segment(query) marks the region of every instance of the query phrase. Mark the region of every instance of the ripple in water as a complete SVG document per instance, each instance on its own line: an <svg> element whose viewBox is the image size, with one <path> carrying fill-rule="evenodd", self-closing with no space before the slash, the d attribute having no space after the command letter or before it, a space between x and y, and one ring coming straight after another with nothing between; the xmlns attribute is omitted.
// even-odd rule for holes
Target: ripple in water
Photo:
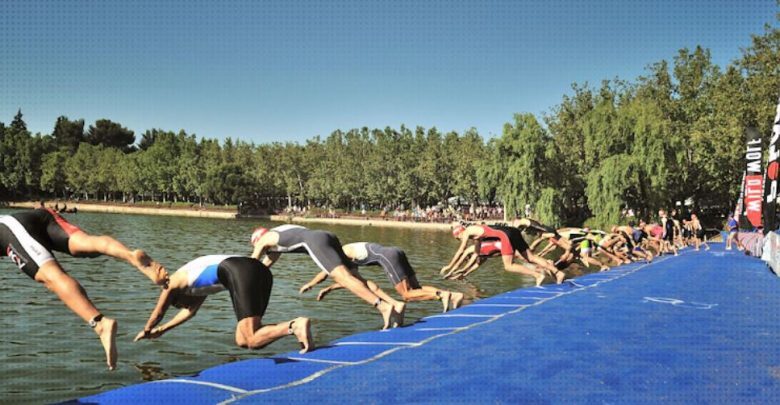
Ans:
<svg viewBox="0 0 780 405"><path fill-rule="evenodd" d="M3 259L4 282L0 289L0 328L2 335L0 382L4 402L56 402L85 396L110 389L142 382L194 374L206 368L229 362L268 356L299 349L295 339L284 338L260 350L250 351L236 347L234 342L235 318L228 293L222 293L209 297L196 317L159 339L133 343L132 338L143 328L160 290L127 263L108 258L76 259L57 253L57 257L65 269L81 283L101 312L119 321L117 341L120 356L117 371L106 372L102 348L93 331L71 312L52 294ZM108 214L78 213L65 217L92 234L109 234L132 248L142 248L172 272L194 257L210 254L250 254L249 236L256 225L277 226L269 222ZM305 255L286 255L273 267L274 287L264 321L268 323L284 322L300 315L312 318L316 343L320 345L353 333L381 328L382 321L376 310L344 289L333 292L322 302L316 302L317 291L328 282L302 295L298 293L298 288L318 273L319 268ZM343 244L361 241L371 241L404 249L422 284L463 292L470 301L532 284L530 279L502 271L498 260L491 260L466 281L439 280L439 269L448 262L457 245L447 232L384 228L311 225L311 229L327 229L337 234ZM410 302L406 315L407 323L441 311L439 301ZM398 296L379 267L362 267L360 273L394 296ZM8 214L13 210L0 210L0 214Z"/></svg>

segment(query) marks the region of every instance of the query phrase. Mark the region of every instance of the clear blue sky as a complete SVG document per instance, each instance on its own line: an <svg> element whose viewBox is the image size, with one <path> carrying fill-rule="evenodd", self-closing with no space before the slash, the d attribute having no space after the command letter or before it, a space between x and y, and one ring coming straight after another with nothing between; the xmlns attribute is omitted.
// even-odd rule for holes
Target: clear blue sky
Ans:
<svg viewBox="0 0 780 405"><path fill-rule="evenodd" d="M300 141L338 129L361 127L435 126L444 131L477 128L483 136L498 134L515 112L543 113L559 102L573 82L599 84L603 78L635 79L649 63L672 58L680 47L710 47L715 62L722 66L740 56L740 49L750 45L750 34L762 34L764 23L775 23L775 0L701 1L486 1L147 1L0 1L0 6L0 121L8 123L20 106L30 130L49 134L58 115L85 119L88 125L101 117L117 121L139 134L147 129L185 130L212 138L232 137L257 142L280 140Z"/></svg>

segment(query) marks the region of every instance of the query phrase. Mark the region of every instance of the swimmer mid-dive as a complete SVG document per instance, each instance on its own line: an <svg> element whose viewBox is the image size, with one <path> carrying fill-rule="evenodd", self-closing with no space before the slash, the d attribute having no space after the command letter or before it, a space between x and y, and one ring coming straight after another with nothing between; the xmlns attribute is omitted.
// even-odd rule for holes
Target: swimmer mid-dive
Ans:
<svg viewBox="0 0 780 405"><path fill-rule="evenodd" d="M512 226L494 225L490 226L484 225L472 225L465 227L461 225L457 225L452 235L461 241L460 245L450 262L445 268L452 268L462 257L470 240L479 243L484 240L497 240L501 242L501 255L503 264L506 271L528 275L534 277L537 286L543 282L547 273L554 275L558 284L564 280L565 274L557 269L548 261L533 254L523 238L520 229ZM533 270L521 264L512 263L515 257L521 257L533 266Z"/></svg>
<svg viewBox="0 0 780 405"><path fill-rule="evenodd" d="M256 228L251 237L251 244L255 247L251 257L258 259L264 255L263 264L270 268L279 258L282 253L301 253L308 254L320 269L328 274L336 282L379 310L383 319L383 329L401 324L404 309L403 302L395 306L373 293L364 282L352 275L349 270L350 260L345 255L340 242L336 236L330 232L318 230L310 230L304 227L296 225L282 225L269 230L265 228Z"/></svg>
<svg viewBox="0 0 780 405"><path fill-rule="evenodd" d="M569 227L556 230L545 230L531 245L532 250L539 246L542 242L549 242L537 255L543 257L552 252L556 247L561 249L563 252L555 263L555 266L560 269L565 268L576 260L578 260L587 268L593 265L599 267L601 271L609 270L609 266L602 263L593 256L602 253L609 258L615 260L619 265L622 261L619 258L603 249L599 249L599 244L606 233L599 231L593 231L588 228L573 228Z"/></svg>
<svg viewBox="0 0 780 405"><path fill-rule="evenodd" d="M164 283L167 274L164 268L152 260L141 250L132 251L116 240L108 236L92 236L67 221L52 209L43 208L6 215L0 215L0 255L7 255L20 270L36 281L43 284L58 296L67 307L90 325L98 336L104 349L108 368L114 370L118 357L115 341L117 322L110 318L103 316L90 300L82 286L64 271L53 255L52 251L62 252L75 257L95 257L102 254L126 261L157 283Z"/></svg>
<svg viewBox="0 0 780 405"><path fill-rule="evenodd" d="M637 230L632 226L621 225L623 226L614 226L611 228L611 232L617 234L622 240L626 249L626 255L633 260L646 260L649 264L653 259L653 254L646 250L640 245L641 241L644 236L644 231L636 236L640 238L640 242L636 242L634 234Z"/></svg>
<svg viewBox="0 0 780 405"><path fill-rule="evenodd" d="M404 251L396 247L386 247L375 243L360 242L343 245L343 251L355 266L368 266L377 265L381 267L404 301L441 300L443 307L443 312L459 307L463 299L463 293L444 290L429 286L420 285ZM304 292L323 281L328 275L323 271L308 283L303 286L300 291ZM339 283L334 283L319 292L317 299L321 300L329 292L342 287ZM369 288L378 295L382 294L381 290L372 282L368 282Z"/></svg>
<svg viewBox="0 0 780 405"><path fill-rule="evenodd" d="M258 260L246 257L226 255L209 255L197 258L187 263L170 276L167 288L163 287L161 294L143 330L137 334L134 341L157 338L195 316L208 295L225 290L229 291L237 322L235 333L235 341L238 346L253 349L261 348L285 336L294 335L302 346L300 353L304 353L314 348L309 318L299 317L289 321L276 324L262 325L262 318L267 308L273 283L273 276L269 269ZM181 309L168 323L158 326L170 305Z"/></svg>

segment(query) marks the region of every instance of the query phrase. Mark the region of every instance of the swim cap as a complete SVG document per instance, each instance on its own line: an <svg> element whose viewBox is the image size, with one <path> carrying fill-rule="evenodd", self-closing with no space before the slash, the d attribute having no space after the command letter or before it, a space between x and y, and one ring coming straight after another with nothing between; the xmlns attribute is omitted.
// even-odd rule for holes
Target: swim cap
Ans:
<svg viewBox="0 0 780 405"><path fill-rule="evenodd" d="M453 236L456 238L458 238L461 233L467 228L463 227L465 226L459 225L455 227L454 227L452 231Z"/></svg>
<svg viewBox="0 0 780 405"><path fill-rule="evenodd" d="M251 245L255 245L264 234L268 232L267 228L259 227L253 231L250 240Z"/></svg>

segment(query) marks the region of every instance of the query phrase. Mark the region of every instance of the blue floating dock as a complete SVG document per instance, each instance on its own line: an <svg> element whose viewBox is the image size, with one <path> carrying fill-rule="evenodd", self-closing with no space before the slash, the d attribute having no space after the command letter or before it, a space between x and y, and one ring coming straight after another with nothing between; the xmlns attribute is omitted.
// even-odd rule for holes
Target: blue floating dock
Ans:
<svg viewBox="0 0 780 405"><path fill-rule="evenodd" d="M761 260L723 249L723 244L714 244L711 252L686 250L678 257L664 256L649 264L635 263L571 280L561 285L548 285L504 293L444 314L427 317L408 327L361 333L336 340L304 355L292 352L269 358L241 361L207 369L195 376L151 382L118 389L76 400L81 403L238 403L303 401L373 403L438 402L611 403L661 402L780 403L780 281Z"/></svg>

